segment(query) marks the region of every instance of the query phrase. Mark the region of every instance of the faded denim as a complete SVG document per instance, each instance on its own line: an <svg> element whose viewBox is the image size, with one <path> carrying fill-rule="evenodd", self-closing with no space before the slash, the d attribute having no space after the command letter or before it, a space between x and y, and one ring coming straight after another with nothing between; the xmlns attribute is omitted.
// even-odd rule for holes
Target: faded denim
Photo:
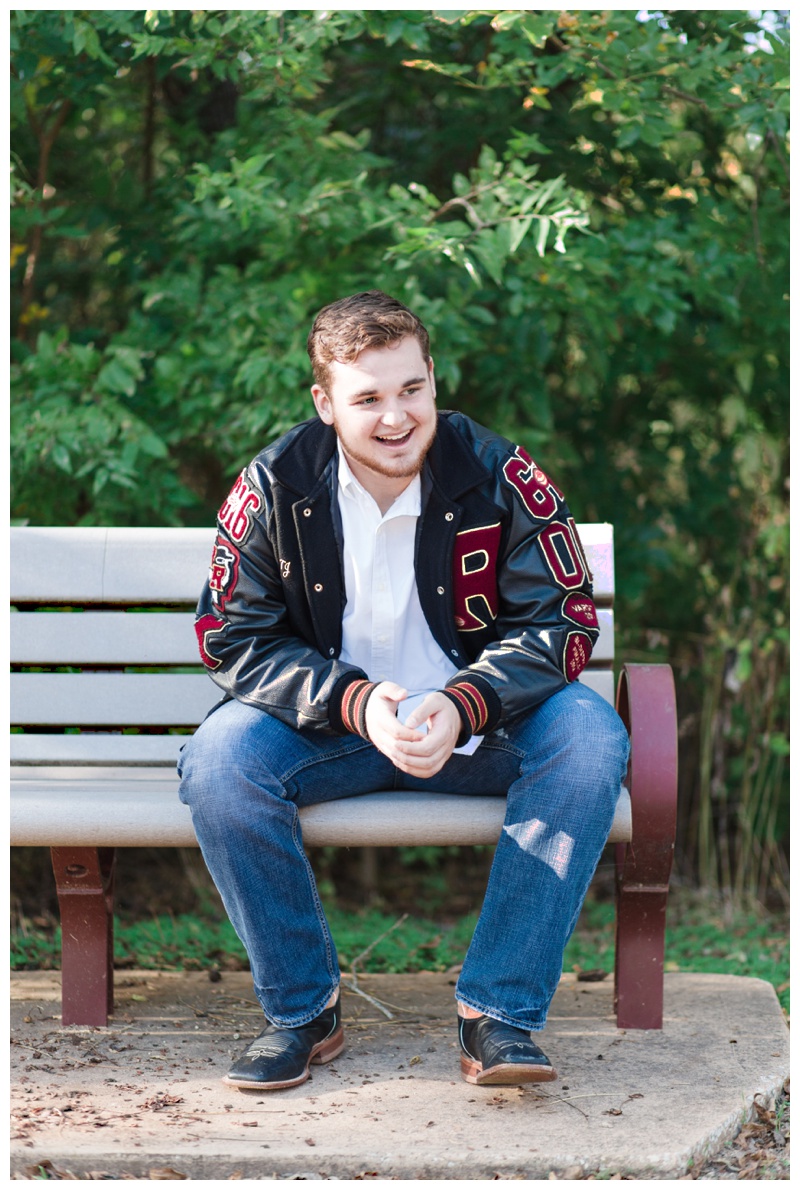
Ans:
<svg viewBox="0 0 800 1190"><path fill-rule="evenodd" d="M340 980L336 951L301 838L298 807L379 790L429 790L463 794L508 794L505 824L497 846L482 910L454 994L465 1004L509 1024L533 1031L541 1030L561 975L563 954L611 827L628 757L628 738L621 720L606 701L582 683L573 683L506 727L488 734L473 756L456 755L429 781L405 775L363 738L293 729L258 709L234 700L223 704L206 719L183 750L179 763L181 800L189 806L202 852L232 923L250 958L256 994L268 1019L277 1025L299 1026L319 1015Z"/></svg>

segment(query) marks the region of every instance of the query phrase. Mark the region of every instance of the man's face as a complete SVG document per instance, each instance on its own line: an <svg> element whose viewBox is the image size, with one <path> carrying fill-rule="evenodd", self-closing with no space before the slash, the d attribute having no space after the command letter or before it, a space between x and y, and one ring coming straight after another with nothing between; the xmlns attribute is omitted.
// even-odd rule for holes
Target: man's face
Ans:
<svg viewBox="0 0 800 1190"><path fill-rule="evenodd" d="M311 391L317 411L322 420L335 428L342 449L353 473L379 504L400 494L421 468L436 431L435 385L432 362L426 366L418 341L410 336L386 347L364 350L353 363L333 362L330 366L331 380L328 393L316 384Z"/></svg>

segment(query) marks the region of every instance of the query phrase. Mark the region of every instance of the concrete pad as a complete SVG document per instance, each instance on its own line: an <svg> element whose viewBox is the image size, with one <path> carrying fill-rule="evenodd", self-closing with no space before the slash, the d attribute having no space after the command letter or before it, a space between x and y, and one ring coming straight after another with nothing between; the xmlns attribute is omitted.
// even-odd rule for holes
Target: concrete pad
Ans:
<svg viewBox="0 0 800 1190"><path fill-rule="evenodd" d="M43 1161L80 1176L90 1172L199 1179L503 1179L578 1178L594 1172L661 1179L684 1176L692 1163L717 1151L747 1120L756 1095L767 1101L779 1092L789 1072L789 1033L772 985L758 979L712 974L667 974L664 1031L617 1030L614 1019L611 982L579 983L572 974L563 978L540 1042L559 1070L558 1081L537 1086L477 1088L460 1079L452 977L442 974L360 977L360 988L390 1007L393 1020L351 990L342 993L347 1049L332 1064L315 1067L307 1084L281 1092L236 1091L219 1082L231 1060L264 1025L247 973L226 973L214 984L202 973L119 972L116 1015L107 1029L60 1027L58 973L17 973L12 978L12 1171L19 1176Z"/></svg>

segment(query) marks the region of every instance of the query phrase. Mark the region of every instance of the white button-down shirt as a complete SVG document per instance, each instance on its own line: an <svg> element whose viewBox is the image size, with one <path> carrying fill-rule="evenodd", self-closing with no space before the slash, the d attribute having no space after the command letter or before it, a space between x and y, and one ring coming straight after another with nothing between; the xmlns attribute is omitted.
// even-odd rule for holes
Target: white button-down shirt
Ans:
<svg viewBox="0 0 800 1190"><path fill-rule="evenodd" d="M414 547L417 522L421 509L421 480L418 474L384 514L353 474L340 450L338 500L342 520L346 603L343 620L343 645L340 659L360 667L372 681L394 681L409 691L409 697L399 704L398 717L404 722L413 709L432 691L441 690L457 669L435 640L420 606L414 567ZM483 737L473 737L459 752L473 753Z"/></svg>

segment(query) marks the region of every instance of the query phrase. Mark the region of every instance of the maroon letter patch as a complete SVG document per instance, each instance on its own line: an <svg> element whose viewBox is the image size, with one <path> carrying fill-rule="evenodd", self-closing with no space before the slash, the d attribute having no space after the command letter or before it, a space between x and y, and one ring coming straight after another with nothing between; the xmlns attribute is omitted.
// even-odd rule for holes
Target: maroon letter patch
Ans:
<svg viewBox="0 0 800 1190"><path fill-rule="evenodd" d="M564 673L568 683L576 680L587 664L591 653L591 642L588 636L579 632L573 632L568 635L564 653Z"/></svg>
<svg viewBox="0 0 800 1190"><path fill-rule="evenodd" d="M210 651L207 639L225 627L225 621L210 614L206 614L195 622L195 626L201 658L205 666L210 669L215 669L222 665L222 659L215 657Z"/></svg>
<svg viewBox="0 0 800 1190"><path fill-rule="evenodd" d="M215 543L209 571L209 586L212 593L212 599L215 607L221 612L230 600L234 592L238 578L240 557L239 551L218 535Z"/></svg>
<svg viewBox="0 0 800 1190"><path fill-rule="evenodd" d="M237 544L242 544L250 532L255 514L261 507L262 501L260 493L248 482L244 469L233 486L227 498L219 510L218 516L220 524Z"/></svg>
<svg viewBox="0 0 800 1190"><path fill-rule="evenodd" d="M586 596L572 594L567 596L562 605L562 615L572 622L586 627L595 628L599 626L596 608L593 600Z"/></svg>
<svg viewBox="0 0 800 1190"><path fill-rule="evenodd" d="M582 551L573 533L570 525L555 520L541 531L537 540L554 579L563 589L570 590L582 587L586 577Z"/></svg>
<svg viewBox="0 0 800 1190"><path fill-rule="evenodd" d="M558 511L558 500L563 501L563 495L543 471L535 463L522 446L517 446L515 456L508 460L504 468L504 474L509 483L514 487L531 516L538 520L548 520Z"/></svg>
<svg viewBox="0 0 800 1190"><path fill-rule="evenodd" d="M494 621L498 612L496 565L502 526L498 524L461 531L457 534L453 562L455 622L459 631L476 631L487 627L490 619Z"/></svg>

